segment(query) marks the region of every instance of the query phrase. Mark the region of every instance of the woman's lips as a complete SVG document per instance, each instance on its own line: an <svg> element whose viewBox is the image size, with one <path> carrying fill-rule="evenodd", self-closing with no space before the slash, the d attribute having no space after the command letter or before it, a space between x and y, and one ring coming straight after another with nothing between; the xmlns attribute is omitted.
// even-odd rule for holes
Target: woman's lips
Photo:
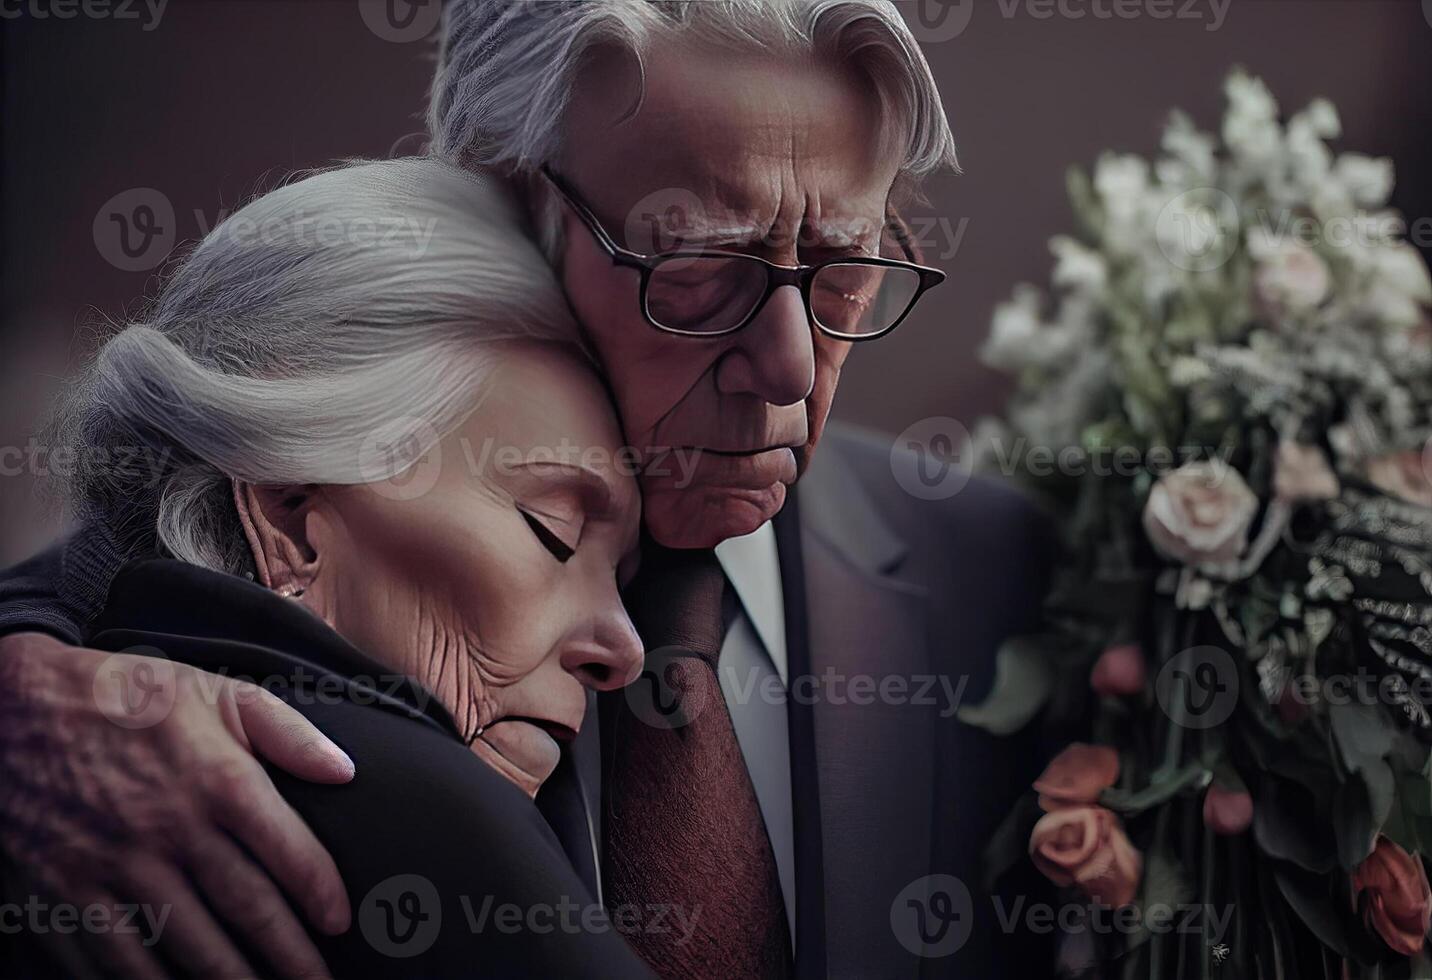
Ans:
<svg viewBox="0 0 1432 980"><path fill-rule="evenodd" d="M483 732L483 740L513 766L539 783L547 778L554 771L560 760L560 748L553 734L534 720L517 717L506 717L490 723Z"/></svg>
<svg viewBox="0 0 1432 980"><path fill-rule="evenodd" d="M491 723L496 724L501 721L513 721L522 722L538 728L546 733L556 741L566 743L576 739L577 731L568 724L554 720L529 716L515 715L510 715Z"/></svg>

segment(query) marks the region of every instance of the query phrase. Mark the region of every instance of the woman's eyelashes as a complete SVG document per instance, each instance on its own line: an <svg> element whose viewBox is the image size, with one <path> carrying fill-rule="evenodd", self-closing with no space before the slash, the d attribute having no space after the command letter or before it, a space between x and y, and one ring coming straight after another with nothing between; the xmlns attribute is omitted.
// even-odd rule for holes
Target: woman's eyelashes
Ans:
<svg viewBox="0 0 1432 980"><path fill-rule="evenodd" d="M526 511L519 508L519 512L533 533L546 549L560 562L566 563L575 553L575 548L564 541L543 522Z"/></svg>

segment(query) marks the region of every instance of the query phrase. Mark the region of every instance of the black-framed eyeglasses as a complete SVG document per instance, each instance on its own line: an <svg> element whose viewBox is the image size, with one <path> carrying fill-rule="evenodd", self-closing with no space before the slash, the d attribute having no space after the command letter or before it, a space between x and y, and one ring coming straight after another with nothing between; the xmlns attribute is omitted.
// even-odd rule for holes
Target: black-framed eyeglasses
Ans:
<svg viewBox="0 0 1432 980"><path fill-rule="evenodd" d="M674 335L707 338L726 336L742 329L755 318L778 287L795 286L800 290L809 320L825 335L844 341L868 341L887 335L904 320L923 294L946 279L943 271L902 260L872 257L837 258L811 265L783 266L749 254L719 250L674 250L651 255L639 254L618 244L572 189L545 165L542 173L612 259L614 265L637 269L640 274L640 306L645 319L655 328Z"/></svg>

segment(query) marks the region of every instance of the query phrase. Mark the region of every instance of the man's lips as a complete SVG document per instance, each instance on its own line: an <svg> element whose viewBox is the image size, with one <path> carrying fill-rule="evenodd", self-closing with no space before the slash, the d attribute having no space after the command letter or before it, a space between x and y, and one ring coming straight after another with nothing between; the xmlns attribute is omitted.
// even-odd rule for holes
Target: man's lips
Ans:
<svg viewBox="0 0 1432 980"><path fill-rule="evenodd" d="M757 448L741 449L724 449L694 446L679 446L665 451L668 452L678 452L696 455L705 454L728 457L749 457L785 449L795 450L801 447L797 444L776 444Z"/></svg>
<svg viewBox="0 0 1432 980"><path fill-rule="evenodd" d="M794 447L780 445L736 450L699 447L683 447L650 457L640 476L645 486L668 485L680 490L692 485L728 488L734 490L765 491L777 484L794 484L798 472Z"/></svg>

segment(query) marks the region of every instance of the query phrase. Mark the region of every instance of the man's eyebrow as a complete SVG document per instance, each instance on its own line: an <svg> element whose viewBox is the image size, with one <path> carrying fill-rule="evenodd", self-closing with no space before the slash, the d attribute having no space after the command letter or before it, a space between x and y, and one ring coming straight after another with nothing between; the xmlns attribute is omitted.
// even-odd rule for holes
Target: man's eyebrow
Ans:
<svg viewBox="0 0 1432 980"><path fill-rule="evenodd" d="M872 242L878 242L883 232L884 221L871 221L867 216L846 218L823 218L818 221L803 224L801 232L802 243L814 243L831 248L845 248L868 245Z"/></svg>

